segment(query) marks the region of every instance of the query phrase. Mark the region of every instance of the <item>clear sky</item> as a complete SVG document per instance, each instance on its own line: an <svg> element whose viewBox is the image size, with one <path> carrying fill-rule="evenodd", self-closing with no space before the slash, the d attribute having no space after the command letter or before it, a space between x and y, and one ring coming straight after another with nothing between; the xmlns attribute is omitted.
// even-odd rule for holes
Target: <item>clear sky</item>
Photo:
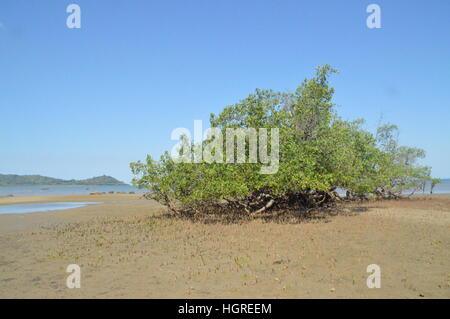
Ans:
<svg viewBox="0 0 450 319"><path fill-rule="evenodd" d="M237 102L256 88L294 91L302 80L313 75L315 66L328 63L342 71L331 80L336 89L335 99L339 114L346 119L366 118L366 128L374 132L382 114L384 120L400 125L400 143L425 149L428 156L423 163L433 167L433 176L450 177L450 0L409 1L401 0L376 1L294 0L290 1L242 0L175 1L99 0L0 0L0 173L39 174L61 178L84 178L105 174L128 182L131 178L129 162L145 158L146 154L157 156L177 143L169 138L172 130L178 127L193 129L194 119L208 120L210 112L217 113L225 106ZM369 29L366 25L366 8L371 2L381 6L381 29ZM68 29L66 8L71 2L81 6L81 29Z"/></svg>

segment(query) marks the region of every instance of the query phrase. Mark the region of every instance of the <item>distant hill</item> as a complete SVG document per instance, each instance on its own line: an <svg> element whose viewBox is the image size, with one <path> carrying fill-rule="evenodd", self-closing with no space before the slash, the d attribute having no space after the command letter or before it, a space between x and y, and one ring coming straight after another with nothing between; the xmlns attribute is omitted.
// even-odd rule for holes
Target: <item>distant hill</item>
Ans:
<svg viewBox="0 0 450 319"><path fill-rule="evenodd" d="M82 180L66 180L54 178L38 175L26 175L0 174L0 186L11 186L34 185L128 185L110 176L105 175Z"/></svg>

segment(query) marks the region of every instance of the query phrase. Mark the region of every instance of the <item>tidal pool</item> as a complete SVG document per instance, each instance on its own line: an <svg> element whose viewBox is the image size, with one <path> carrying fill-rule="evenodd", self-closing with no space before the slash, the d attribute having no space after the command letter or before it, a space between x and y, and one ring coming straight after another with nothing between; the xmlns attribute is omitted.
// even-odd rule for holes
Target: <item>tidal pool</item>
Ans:
<svg viewBox="0 0 450 319"><path fill-rule="evenodd" d="M64 210L78 208L86 206L95 204L99 204L99 202L50 202L46 203L36 203L22 204L4 205L0 205L0 214L23 214L28 213L43 212L57 210Z"/></svg>

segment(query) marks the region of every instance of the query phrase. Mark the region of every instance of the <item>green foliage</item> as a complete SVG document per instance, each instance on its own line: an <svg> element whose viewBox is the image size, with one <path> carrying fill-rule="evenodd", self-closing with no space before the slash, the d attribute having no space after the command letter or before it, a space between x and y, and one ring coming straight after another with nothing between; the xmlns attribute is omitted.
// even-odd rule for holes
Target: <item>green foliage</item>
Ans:
<svg viewBox="0 0 450 319"><path fill-rule="evenodd" d="M436 185L441 183L442 182L441 179L437 178L431 178L431 185L430 192L432 195L433 191L433 190Z"/></svg>
<svg viewBox="0 0 450 319"><path fill-rule="evenodd" d="M441 179L437 178L432 178L431 180L431 184L434 185L440 184L442 182Z"/></svg>
<svg viewBox="0 0 450 319"><path fill-rule="evenodd" d="M175 162L166 151L157 162L148 155L146 162L130 163L134 175L133 184L141 188L147 188L155 199L170 207L174 211L202 211L219 207L235 208L249 212L258 212L270 207L289 205L313 206L337 199L335 191L337 187L347 190L349 195L363 198L368 196L395 197L405 190L417 187L429 178L430 168L419 166L417 160L424 157L424 150L399 145L397 141L398 129L393 125L384 125L379 128L376 136L362 129L363 120L348 122L336 115L332 101L334 90L329 84L329 77L338 71L327 65L318 67L314 78L304 80L294 93L274 92L270 90L257 90L238 103L227 107L218 115L211 114L210 124L224 132L228 128L279 128L279 170L274 174L260 174L261 163L197 163ZM184 145L194 153L197 146L188 143ZM250 150L246 147L247 156Z"/></svg>
<svg viewBox="0 0 450 319"><path fill-rule="evenodd" d="M420 188L426 180L430 180L430 176L431 168L417 165L418 160L425 157L425 152L418 148L402 146L398 146L398 126L385 124L379 127L377 133L377 139L379 147L382 152L380 159L380 175L382 183L379 187L384 191L397 196L407 189L414 191Z"/></svg>

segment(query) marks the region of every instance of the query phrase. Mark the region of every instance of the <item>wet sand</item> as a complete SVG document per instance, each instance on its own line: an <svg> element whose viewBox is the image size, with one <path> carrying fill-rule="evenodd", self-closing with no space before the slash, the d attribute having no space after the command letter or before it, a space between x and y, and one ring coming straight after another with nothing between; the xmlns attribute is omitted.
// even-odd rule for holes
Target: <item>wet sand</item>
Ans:
<svg viewBox="0 0 450 319"><path fill-rule="evenodd" d="M168 217L163 207L153 201L143 200L141 195L119 194L97 195L0 198L0 205L27 203L60 202L103 202L101 204L68 210L26 214L0 215L0 298L300 298L450 298L450 195L417 196L410 200L363 203L353 203L330 212L315 214L306 219L285 221L255 220L232 224L197 222ZM81 289L66 288L66 266L77 263L81 268ZM381 288L369 289L366 284L367 274L366 269L370 263L381 266Z"/></svg>
<svg viewBox="0 0 450 319"><path fill-rule="evenodd" d="M85 195L51 196L8 197L0 198L0 205L30 204L33 203L59 202L99 202L97 209L92 206L83 207L79 209L72 209L68 210L21 214L10 214L0 215L0 235L11 232L28 229L34 229L54 225L87 220L94 216L111 216L115 215L126 216L128 213L133 214L135 210L124 209L124 204L137 201L141 203L150 204L152 208L156 205L147 201L142 201L142 195L136 194L106 194L104 195ZM119 210L110 210L111 206L119 208Z"/></svg>

